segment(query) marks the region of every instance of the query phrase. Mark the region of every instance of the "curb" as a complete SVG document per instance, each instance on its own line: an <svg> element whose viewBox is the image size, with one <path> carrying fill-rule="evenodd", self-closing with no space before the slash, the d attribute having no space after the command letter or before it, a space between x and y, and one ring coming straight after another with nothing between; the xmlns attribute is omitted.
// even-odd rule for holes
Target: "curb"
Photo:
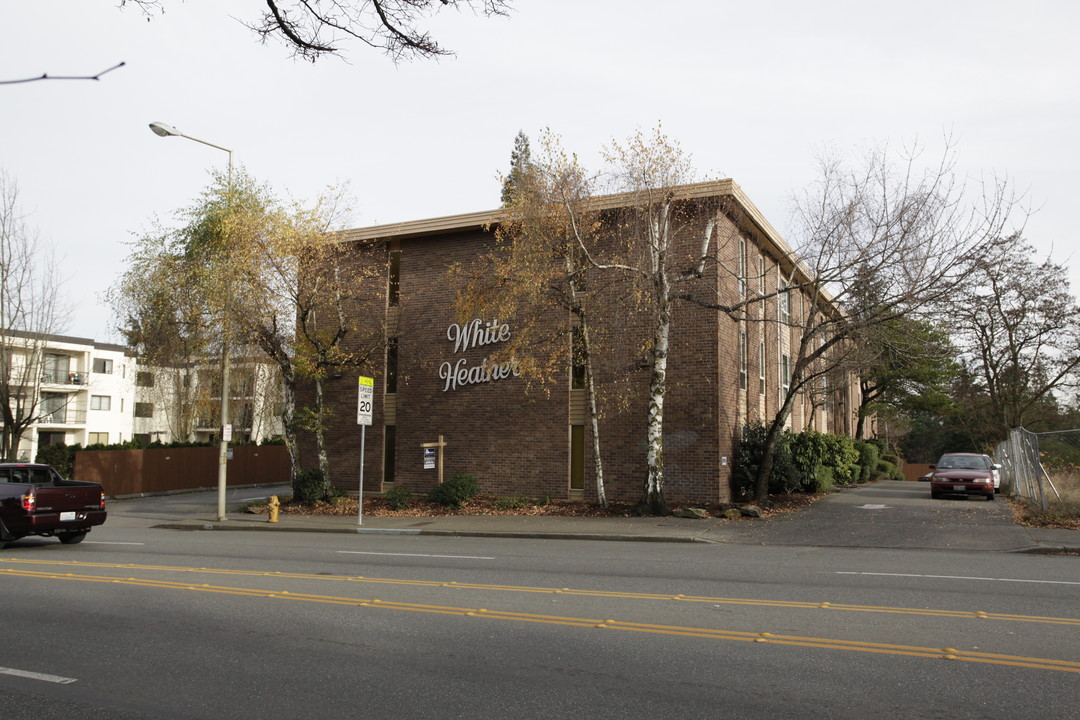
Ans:
<svg viewBox="0 0 1080 720"><path fill-rule="evenodd" d="M596 541L653 542L721 544L715 541L699 537L651 536L577 533L476 531L460 530L423 530L380 528L363 528L275 527L265 527L265 523L257 524L235 525L212 522L199 523L166 523L150 526L154 529L189 531L209 531L254 532L258 531L353 534L461 537L481 537L511 539L583 540Z"/></svg>

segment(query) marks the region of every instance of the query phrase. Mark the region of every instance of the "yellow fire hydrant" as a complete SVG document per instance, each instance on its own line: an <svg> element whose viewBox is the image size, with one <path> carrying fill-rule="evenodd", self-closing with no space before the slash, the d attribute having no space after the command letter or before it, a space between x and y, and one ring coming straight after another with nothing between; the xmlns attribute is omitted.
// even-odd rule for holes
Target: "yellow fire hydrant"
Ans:
<svg viewBox="0 0 1080 720"><path fill-rule="evenodd" d="M268 509L268 523L277 523L279 518L279 511L280 503L278 497L275 495L270 497L267 507Z"/></svg>

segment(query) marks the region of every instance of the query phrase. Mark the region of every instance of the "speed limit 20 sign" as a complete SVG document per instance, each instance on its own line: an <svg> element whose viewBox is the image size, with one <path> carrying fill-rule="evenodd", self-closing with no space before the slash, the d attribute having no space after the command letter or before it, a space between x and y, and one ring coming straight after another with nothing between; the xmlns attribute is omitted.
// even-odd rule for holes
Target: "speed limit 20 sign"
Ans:
<svg viewBox="0 0 1080 720"><path fill-rule="evenodd" d="M373 378L360 376L358 379L358 397L357 420L358 425L372 425L372 414L374 390L374 382Z"/></svg>

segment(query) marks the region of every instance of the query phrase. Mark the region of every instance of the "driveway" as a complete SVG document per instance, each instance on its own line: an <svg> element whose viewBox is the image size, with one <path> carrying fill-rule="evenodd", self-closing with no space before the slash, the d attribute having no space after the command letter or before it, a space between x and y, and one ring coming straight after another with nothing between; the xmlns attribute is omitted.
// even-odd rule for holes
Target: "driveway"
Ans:
<svg viewBox="0 0 1080 720"><path fill-rule="evenodd" d="M1029 529L1013 523L1010 505L1001 495L993 502L982 499L957 497L931 500L929 484L920 482L882 481L837 492L798 512L780 515L765 522L747 522L725 523L710 531L709 537L721 542L748 544L835 547L870 547L1004 551L1031 547L1034 540Z"/></svg>

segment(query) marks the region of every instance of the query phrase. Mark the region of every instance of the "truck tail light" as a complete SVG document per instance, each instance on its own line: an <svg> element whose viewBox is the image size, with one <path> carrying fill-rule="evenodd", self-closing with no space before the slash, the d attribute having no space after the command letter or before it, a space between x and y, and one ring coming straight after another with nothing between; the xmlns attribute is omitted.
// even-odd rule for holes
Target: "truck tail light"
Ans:
<svg viewBox="0 0 1080 720"><path fill-rule="evenodd" d="M32 490L22 496L22 507L24 511L31 513L35 510L36 504L36 496Z"/></svg>
<svg viewBox="0 0 1080 720"><path fill-rule="evenodd" d="M100 507L103 511L105 509L106 503L105 493L102 490L100 498Z"/></svg>

